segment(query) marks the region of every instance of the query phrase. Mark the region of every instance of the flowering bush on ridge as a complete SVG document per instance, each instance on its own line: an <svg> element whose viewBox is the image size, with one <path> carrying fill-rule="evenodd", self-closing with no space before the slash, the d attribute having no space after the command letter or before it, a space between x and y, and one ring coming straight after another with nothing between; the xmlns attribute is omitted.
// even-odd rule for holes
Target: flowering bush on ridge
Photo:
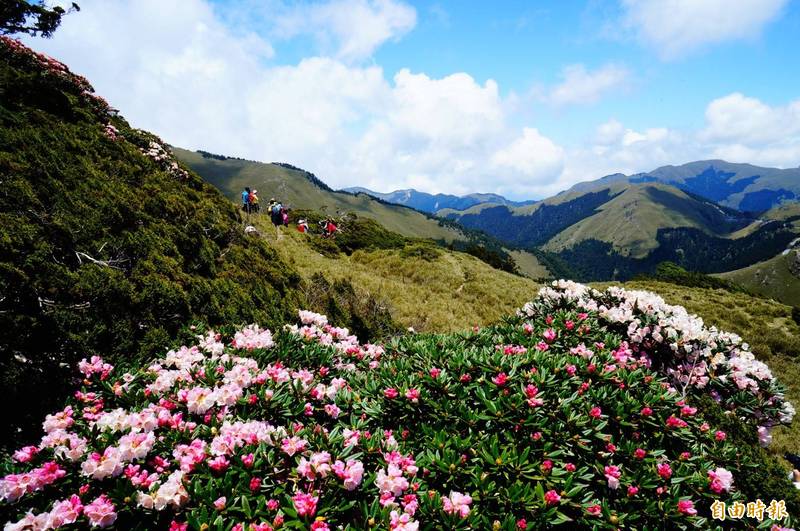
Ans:
<svg viewBox="0 0 800 531"><path fill-rule="evenodd" d="M790 423L795 413L794 407L785 399L783 389L766 364L755 359L748 346L735 334L705 327L702 318L690 314L682 307L667 304L660 296L646 291L630 291L613 286L602 292L574 282L561 280L541 289L536 300L524 305L519 314L528 317L541 316L558 309L572 309L596 312L602 323L625 333L629 343L624 355L637 358L666 376L673 387L684 395L691 392L708 393L725 408L736 411L746 420L756 424L762 444L766 445L770 439L769 430L776 425Z"/></svg>
<svg viewBox="0 0 800 531"><path fill-rule="evenodd" d="M55 529L72 523L85 527L266 530L279 528L326 529L531 529L560 524L598 528L693 527L710 525L709 507L714 500L744 500L737 481L760 463L744 462L724 431L706 421L690 396L676 392L673 373L659 374L648 334L615 330L608 318L629 310L574 303L558 286L502 324L460 335L408 335L382 346L360 343L347 329L332 327L322 315L300 311L300 323L273 333L252 324L226 339L212 331L197 338L197 344L173 350L139 371L123 373L96 356L79 364L85 381L67 407L45 418L41 442L18 450L0 482L0 507L9 517L5 529ZM664 322L662 343L685 345ZM576 294L583 288L562 284Z"/></svg>

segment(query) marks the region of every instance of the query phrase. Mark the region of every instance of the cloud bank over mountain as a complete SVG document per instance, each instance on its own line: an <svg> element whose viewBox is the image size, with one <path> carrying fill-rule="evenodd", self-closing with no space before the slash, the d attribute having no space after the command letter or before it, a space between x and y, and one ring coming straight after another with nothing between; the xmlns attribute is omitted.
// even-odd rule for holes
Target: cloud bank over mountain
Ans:
<svg viewBox="0 0 800 531"><path fill-rule="evenodd" d="M202 0L162 1L84 0L80 14L67 17L53 40L28 40L31 45L62 60L87 77L137 126L157 132L171 144L259 160L291 162L313 171L335 187L358 185L381 191L412 187L426 191L465 194L476 190L496 192L513 198L546 196L581 180L616 171L630 173L664 164L713 157L778 166L795 166L800 160L800 99L773 105L743 93L722 94L707 103L701 127L671 128L654 123L644 128L629 127L612 112L595 124L597 134L558 140L537 119L537 104L555 108L557 112L590 107L613 94L626 93L638 75L623 63L611 61L597 66L574 63L563 66L557 79L534 101L505 88L496 79L480 79L464 71L435 75L409 67L390 72L375 61L376 51L409 36L420 22L421 11L401 0L336 0L288 5L276 1L260 6L265 26L256 32L251 25L237 23L250 3L214 4ZM741 13L727 14L713 34L700 36L691 24L672 29L655 24L661 9L653 2L632 3L622 2L623 22L648 46L658 47L658 55L674 59L694 49L730 39L749 38L780 13L786 2L749 0ZM670 25L725 10L715 2L674 2ZM295 61L284 61L281 48L298 39L310 40L313 52Z"/></svg>

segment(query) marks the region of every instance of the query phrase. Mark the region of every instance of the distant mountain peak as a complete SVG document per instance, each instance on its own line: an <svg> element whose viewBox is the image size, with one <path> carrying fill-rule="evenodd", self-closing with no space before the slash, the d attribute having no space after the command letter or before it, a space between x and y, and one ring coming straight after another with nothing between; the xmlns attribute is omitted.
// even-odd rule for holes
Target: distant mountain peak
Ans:
<svg viewBox="0 0 800 531"><path fill-rule="evenodd" d="M482 203L490 203L507 206L517 207L535 203L535 201L513 201L495 193L474 193L463 196L447 194L432 194L418 191L412 188L396 190L388 193L376 192L363 187L350 187L342 190L351 193L364 193L388 202L411 207L424 212L434 214L444 209L463 210Z"/></svg>
<svg viewBox="0 0 800 531"><path fill-rule="evenodd" d="M800 168L782 169L756 166L748 163L733 163L718 159L710 159L689 162L679 165L665 165L650 171L627 175L619 173L608 175L596 180L578 183L561 194L571 194L595 190L612 184L654 182L670 185L705 198L725 206L745 211L757 212L768 210L788 201L800 200Z"/></svg>

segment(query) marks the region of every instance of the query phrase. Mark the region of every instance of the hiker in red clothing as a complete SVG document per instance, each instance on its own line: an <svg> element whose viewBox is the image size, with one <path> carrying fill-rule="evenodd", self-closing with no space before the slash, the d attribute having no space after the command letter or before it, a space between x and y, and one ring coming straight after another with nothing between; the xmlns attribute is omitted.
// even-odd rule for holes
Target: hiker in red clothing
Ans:
<svg viewBox="0 0 800 531"><path fill-rule="evenodd" d="M333 219L328 219L325 224L325 232L324 237L334 237L336 232L337 232L338 228Z"/></svg>

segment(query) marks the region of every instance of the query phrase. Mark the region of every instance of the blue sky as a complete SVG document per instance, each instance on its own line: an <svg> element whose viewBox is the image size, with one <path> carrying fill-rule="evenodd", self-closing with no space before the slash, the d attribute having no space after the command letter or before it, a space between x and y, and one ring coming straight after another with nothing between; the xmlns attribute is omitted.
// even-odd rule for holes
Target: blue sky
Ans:
<svg viewBox="0 0 800 531"><path fill-rule="evenodd" d="M70 15L51 41L28 39L27 43L59 58L84 75L137 126L155 131L172 144L265 161L287 161L315 172L333 186L363 185L382 191L409 186L433 192L498 192L515 198L544 197L578 182L618 171L629 173L708 157L790 168L800 164L800 8L798 0L597 0L487 2L376 0L325 0L298 2L279 0L83 0L81 13Z"/></svg>

